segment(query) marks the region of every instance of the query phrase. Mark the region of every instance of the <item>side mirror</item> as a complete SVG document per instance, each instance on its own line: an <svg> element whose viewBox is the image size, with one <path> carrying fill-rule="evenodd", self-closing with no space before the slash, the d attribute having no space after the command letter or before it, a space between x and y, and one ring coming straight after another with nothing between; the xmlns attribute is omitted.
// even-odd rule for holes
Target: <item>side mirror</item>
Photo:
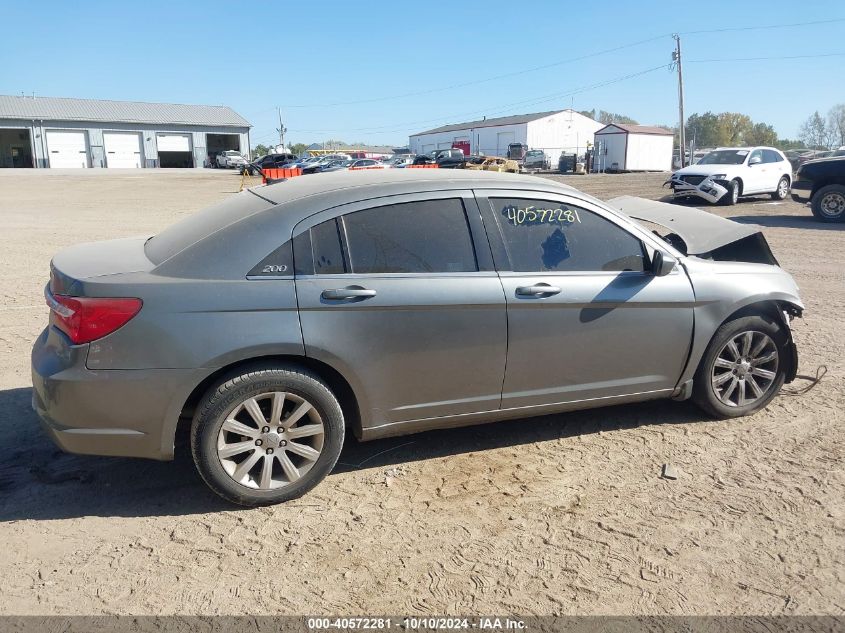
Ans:
<svg viewBox="0 0 845 633"><path fill-rule="evenodd" d="M762 161L761 157L757 156L753 156L749 161L749 166L753 165L760 164Z"/></svg>
<svg viewBox="0 0 845 633"><path fill-rule="evenodd" d="M655 250L651 262L651 271L654 276L659 277L666 276L674 269L677 262L676 259L660 250Z"/></svg>

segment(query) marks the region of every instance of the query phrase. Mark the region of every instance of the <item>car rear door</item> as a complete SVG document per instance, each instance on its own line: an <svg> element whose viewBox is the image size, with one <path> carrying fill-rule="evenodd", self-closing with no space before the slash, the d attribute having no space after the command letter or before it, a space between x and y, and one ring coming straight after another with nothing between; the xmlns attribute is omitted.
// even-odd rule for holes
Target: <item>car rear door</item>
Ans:
<svg viewBox="0 0 845 633"><path fill-rule="evenodd" d="M777 151L768 149L762 150L763 156L763 165L766 170L766 187L765 191L770 192L776 191L780 180L783 176L791 173L791 166Z"/></svg>
<svg viewBox="0 0 845 633"><path fill-rule="evenodd" d="M693 287L681 266L662 278L649 272L650 251L641 234L613 214L587 202L555 194L498 191L485 193L479 201L506 296L508 317L508 354L502 401L502 409L612 398L634 394L667 394L675 388L687 360L693 328Z"/></svg>
<svg viewBox="0 0 845 633"><path fill-rule="evenodd" d="M507 322L503 289L495 270L475 198L469 190L415 195L393 196L329 209L299 224L294 231L297 293L306 355L330 364L348 379L357 395L365 425L380 426L416 420L499 409L507 342Z"/></svg>

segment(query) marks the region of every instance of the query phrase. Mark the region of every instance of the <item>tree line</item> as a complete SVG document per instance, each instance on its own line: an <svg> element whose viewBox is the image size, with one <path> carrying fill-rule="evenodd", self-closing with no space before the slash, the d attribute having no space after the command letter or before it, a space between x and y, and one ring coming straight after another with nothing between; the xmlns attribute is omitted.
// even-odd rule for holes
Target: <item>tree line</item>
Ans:
<svg viewBox="0 0 845 633"><path fill-rule="evenodd" d="M845 146L845 104L836 104L828 113L826 117L820 114L818 110L808 117L801 126L798 137L804 142L806 147L814 149L831 149Z"/></svg>
<svg viewBox="0 0 845 633"><path fill-rule="evenodd" d="M817 111L804 122L799 131L798 139L780 139L772 126L761 122L755 122L747 115L733 112L693 114L688 117L685 127L687 142L694 142L696 147L703 147L767 145L785 149L801 148L822 149L836 148L845 145L845 104L839 104L830 109L826 117Z"/></svg>

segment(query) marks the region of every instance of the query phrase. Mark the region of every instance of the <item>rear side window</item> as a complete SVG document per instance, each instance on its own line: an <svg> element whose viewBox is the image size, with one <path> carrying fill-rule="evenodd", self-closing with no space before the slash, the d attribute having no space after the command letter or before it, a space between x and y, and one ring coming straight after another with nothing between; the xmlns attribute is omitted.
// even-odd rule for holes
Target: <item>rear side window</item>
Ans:
<svg viewBox="0 0 845 633"><path fill-rule="evenodd" d="M516 272L632 271L641 272L645 270L645 252L640 240L617 225L590 211L557 202L506 198L495 198L490 201L502 234L512 270Z"/></svg>
<svg viewBox="0 0 845 633"><path fill-rule="evenodd" d="M774 163L781 162L782 158L776 151L770 150L762 150L763 154L763 163Z"/></svg>
<svg viewBox="0 0 845 633"><path fill-rule="evenodd" d="M316 226L311 229L311 240L314 268L315 274L342 274L347 272L343 256L337 220L332 219Z"/></svg>
<svg viewBox="0 0 845 633"><path fill-rule="evenodd" d="M478 271L477 263L463 204L460 199L444 199L383 206L351 213L343 217L352 272L366 274L389 273L441 273Z"/></svg>

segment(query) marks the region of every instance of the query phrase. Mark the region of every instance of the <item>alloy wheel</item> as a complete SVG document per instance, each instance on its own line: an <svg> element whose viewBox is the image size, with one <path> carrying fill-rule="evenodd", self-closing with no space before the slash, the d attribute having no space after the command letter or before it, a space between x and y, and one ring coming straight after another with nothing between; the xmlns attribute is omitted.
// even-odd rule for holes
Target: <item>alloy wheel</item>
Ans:
<svg viewBox="0 0 845 633"><path fill-rule="evenodd" d="M835 191L825 194L822 198L819 205L821 213L827 217L832 218L837 218L845 214L845 194Z"/></svg>
<svg viewBox="0 0 845 633"><path fill-rule="evenodd" d="M723 404L733 407L741 407L753 404L765 396L775 383L779 360L778 348L770 336L760 331L746 331L735 335L724 345L716 357L711 370L711 385L716 396Z"/></svg>
<svg viewBox="0 0 845 633"><path fill-rule="evenodd" d="M235 482L252 489L268 490L277 489L298 481L314 466L322 452L325 430L322 418L316 408L304 398L293 393L279 392L268 392L248 398L232 409L226 416L217 437L217 455L224 470Z"/></svg>
<svg viewBox="0 0 845 633"><path fill-rule="evenodd" d="M786 178L782 178L779 183L777 193L779 198L782 200L786 198L788 194L789 190L789 184Z"/></svg>

